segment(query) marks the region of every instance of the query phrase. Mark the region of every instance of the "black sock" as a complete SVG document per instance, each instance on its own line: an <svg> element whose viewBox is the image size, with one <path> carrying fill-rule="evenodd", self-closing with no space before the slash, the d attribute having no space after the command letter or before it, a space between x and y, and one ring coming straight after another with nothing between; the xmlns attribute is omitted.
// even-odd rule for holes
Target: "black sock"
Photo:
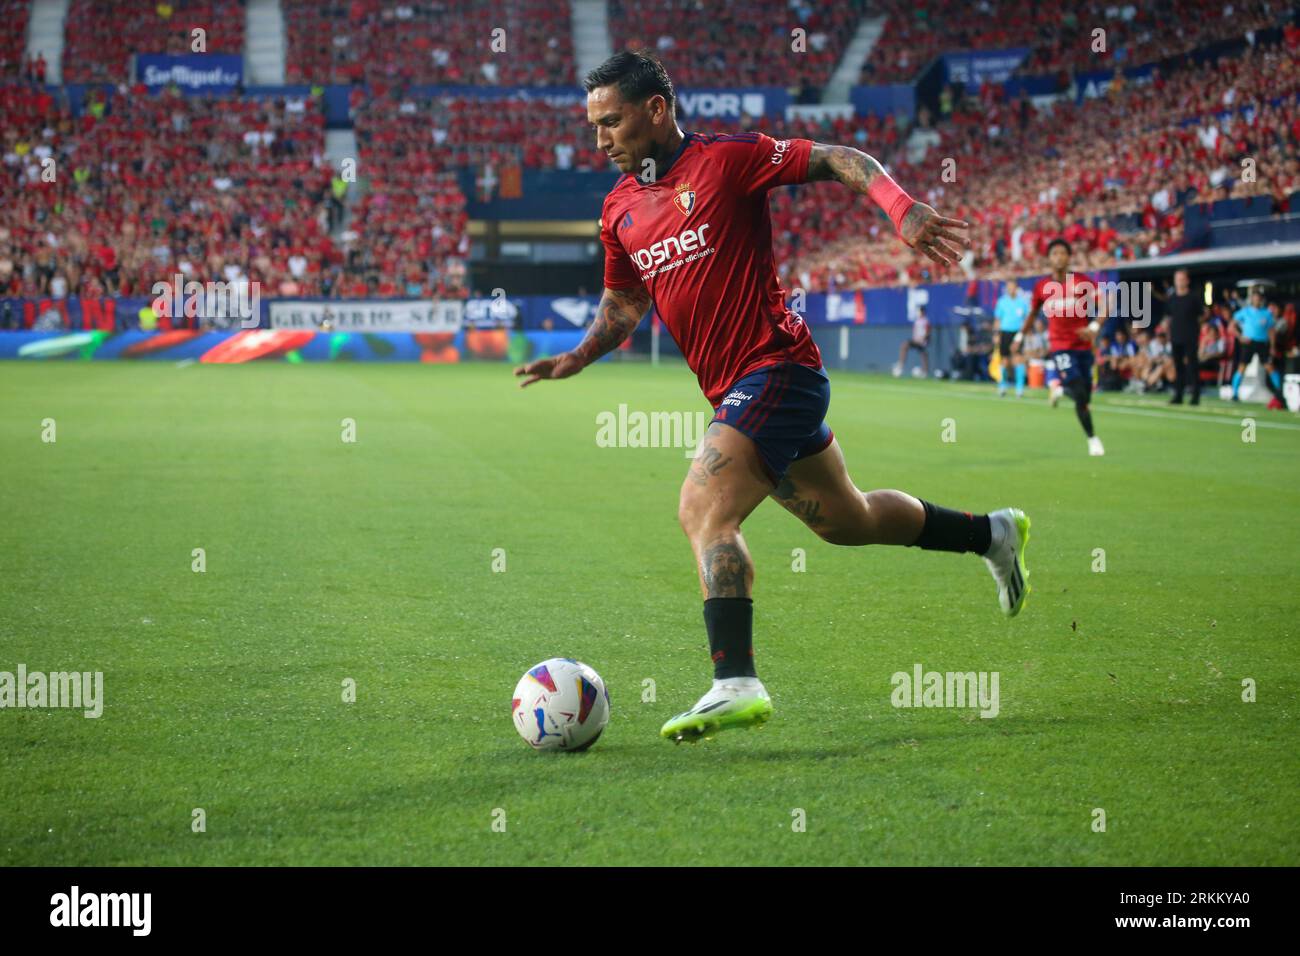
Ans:
<svg viewBox="0 0 1300 956"><path fill-rule="evenodd" d="M707 599L704 603L704 615L716 679L732 677L755 677L752 642L753 601L749 598L729 597Z"/></svg>
<svg viewBox="0 0 1300 956"><path fill-rule="evenodd" d="M1088 438L1094 437L1092 418L1089 405L1084 403L1076 403L1076 414Z"/></svg>
<svg viewBox="0 0 1300 956"><path fill-rule="evenodd" d="M925 521L920 535L912 545L927 550L937 550L961 553L971 551L981 555L986 553L991 545L991 528L988 516L952 510L921 500L925 513Z"/></svg>

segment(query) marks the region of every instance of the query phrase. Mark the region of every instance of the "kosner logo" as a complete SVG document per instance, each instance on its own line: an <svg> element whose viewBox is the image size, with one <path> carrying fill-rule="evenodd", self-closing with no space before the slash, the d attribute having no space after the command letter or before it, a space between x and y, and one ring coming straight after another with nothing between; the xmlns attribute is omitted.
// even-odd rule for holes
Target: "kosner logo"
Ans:
<svg viewBox="0 0 1300 956"><path fill-rule="evenodd" d="M687 229L679 234L654 243L647 248L639 249L630 254L633 261L643 269L649 269L662 263L672 257L703 247L705 243L704 233L710 227L707 222L695 229Z"/></svg>
<svg viewBox="0 0 1300 956"><path fill-rule="evenodd" d="M151 929L151 893L81 893L78 885L73 885L69 893L56 893L51 898L50 925L56 927L131 927L135 936L149 936Z"/></svg>
<svg viewBox="0 0 1300 956"><path fill-rule="evenodd" d="M1151 283L1134 281L1104 282L1090 283L1097 288L1097 298L1077 295L1082 284L1078 282L1068 286L1053 280L1043 286L1044 301L1055 303L1057 316L1072 318L1097 318L1097 305L1104 301L1106 315L1128 321L1135 330L1149 327L1151 319Z"/></svg>
<svg viewBox="0 0 1300 956"><path fill-rule="evenodd" d="M170 315L174 320L183 317L204 319L211 325L227 327L236 319L242 329L258 328L260 321L260 283L241 278L232 282L212 281L203 283L193 280L185 282L182 274L175 274L171 282L157 281L151 288L155 313Z"/></svg>

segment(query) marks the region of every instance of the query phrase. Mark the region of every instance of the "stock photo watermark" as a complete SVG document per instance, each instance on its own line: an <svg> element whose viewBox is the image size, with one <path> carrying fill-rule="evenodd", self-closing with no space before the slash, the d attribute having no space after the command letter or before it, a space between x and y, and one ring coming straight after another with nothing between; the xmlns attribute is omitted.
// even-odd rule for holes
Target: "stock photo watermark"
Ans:
<svg viewBox="0 0 1300 956"><path fill-rule="evenodd" d="M696 450L707 429L712 416L705 412L651 411L630 410L626 404L620 404L616 411L602 411L596 414L596 445L602 448L673 448L684 449L686 458L693 458Z"/></svg>
<svg viewBox="0 0 1300 956"><path fill-rule="evenodd" d="M28 671L26 665L19 663L15 672L0 671L0 709L83 709L83 716L90 719L99 718L103 712L104 698L103 694L104 676L102 672L52 672Z"/></svg>
<svg viewBox="0 0 1300 956"><path fill-rule="evenodd" d="M1000 711L999 685L1000 672L950 672L924 671L922 663L915 663L911 673L900 671L892 675L891 705L896 708L978 708L980 718L994 718Z"/></svg>

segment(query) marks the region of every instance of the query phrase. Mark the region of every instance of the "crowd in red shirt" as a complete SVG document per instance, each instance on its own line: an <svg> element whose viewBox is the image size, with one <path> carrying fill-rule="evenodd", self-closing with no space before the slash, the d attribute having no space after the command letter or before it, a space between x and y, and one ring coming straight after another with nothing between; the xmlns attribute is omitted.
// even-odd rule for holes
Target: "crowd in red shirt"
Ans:
<svg viewBox="0 0 1300 956"><path fill-rule="evenodd" d="M360 173L366 184L362 199L353 207L353 227L368 268L376 271L377 284L368 294L458 297L467 296L468 216L449 151L438 146L433 134L437 127L428 108L416 108L416 102L387 97L370 101L355 113L355 127L360 157ZM353 284L342 289L344 297L368 293Z"/></svg>
<svg viewBox="0 0 1300 956"><path fill-rule="evenodd" d="M786 124L781 134L859 145L882 161L906 190L948 215L972 222L973 259L965 264L987 279L1043 272L1047 245L1058 234L1073 242L1077 266L1097 270L1120 261L1171 252L1183 243L1183 213L1188 204L1261 195L1269 201L1259 213L1285 212L1300 183L1300 114L1294 97L1300 92L1300 47L1257 48L1209 69L1186 68L1141 87L1120 87L1105 100L1059 101L1046 113L1016 102L967 101L933 129L930 149L909 155L908 145L857 136L857 120L830 124ZM869 203L813 186L772 198L778 263L786 280L813 290L958 278L957 269L940 267L903 246ZM943 182L944 159L953 159L954 182ZM1242 159L1253 160L1254 182L1243 175Z"/></svg>
<svg viewBox="0 0 1300 956"><path fill-rule="evenodd" d="M465 295L469 241L465 200L454 172L458 166L611 169L591 138L583 104L551 105L540 99L411 98L387 74L354 91L351 103L359 149L359 196L350 226L335 244L327 233L331 170L323 160L324 122L317 100L190 99L121 86L110 110L95 101L75 120L60 97L30 85L0 86L0 295L140 294L179 271L189 279L256 278L270 295ZM1268 212L1286 212L1300 184L1300 30L1290 27L1281 46L1255 48L1207 67L1185 66L1142 86L1116 81L1104 100L1058 101L1042 111L989 85L934 122L923 108L913 129L903 119L875 117L760 123L773 136L855 145L880 159L905 189L949 215L971 221L974 249L960 268L938 266L903 246L869 201L823 183L772 193L774 244L783 283L812 291L1042 273L1049 240L1061 234L1075 246L1075 267L1091 270L1180 248L1186 208L1227 198L1260 197ZM424 21L398 4L359 0L323 9L358 23ZM732 133L754 125L747 116L740 123L682 119L684 130ZM671 25L681 33L701 11L689 0ZM694 59L701 43L680 59L707 70L708 57ZM642 11L649 37L664 26ZM1243 175L1242 158L1252 160L1253 181ZM174 9L167 22L188 22ZM545 46L546 29L531 37Z"/></svg>
<svg viewBox="0 0 1300 956"><path fill-rule="evenodd" d="M572 85L576 82L569 5L546 0L433 0L402 2L391 0L354 0L326 4L315 0L281 0L288 42L286 74L287 82L503 85Z"/></svg>
<svg viewBox="0 0 1300 956"><path fill-rule="evenodd" d="M171 0L154 4L142 3L137 0L71 0L66 18L63 57L63 83L116 83L130 80L130 59L133 53L186 53L197 52L243 54L246 11L242 0ZM202 49L195 49L195 29L201 29Z"/></svg>
<svg viewBox="0 0 1300 956"><path fill-rule="evenodd" d="M764 86L820 88L825 85L857 27L867 5L863 0L848 0L815 6L810 0L673 0L649 4L638 0L610 0L609 21L615 49L651 48L663 59L676 86L725 87ZM793 34L796 27L805 31L803 35Z"/></svg>
<svg viewBox="0 0 1300 956"><path fill-rule="evenodd" d="M261 282L264 294L316 294L337 281L328 274L340 271L345 260L328 237L326 200L331 172L324 162L324 118L315 101L187 98L179 95L118 95L109 111L90 109L74 120L64 103L40 87L0 86L0 114L6 118L0 133L0 296L148 295L154 282L170 280L178 271L188 279L220 281L243 277Z"/></svg>
<svg viewBox="0 0 1300 956"><path fill-rule="evenodd" d="M1136 0L978 0L969 4L955 4L942 0L874 0L873 8L887 14L886 28L864 67L859 82L870 84L913 82L921 69L942 53L966 50L997 50L1020 47L1033 48L1018 72L1029 74L1110 70L1117 66L1155 62L1215 42L1273 25L1286 13L1287 5L1279 0L1179 0L1175 3L1149 3ZM1104 30L1104 51L1096 50L1098 29Z"/></svg>
<svg viewBox="0 0 1300 956"><path fill-rule="evenodd" d="M4 29L0 33L0 78L29 77L30 65L25 54L28 16L32 0L0 0L0 23L4 23Z"/></svg>

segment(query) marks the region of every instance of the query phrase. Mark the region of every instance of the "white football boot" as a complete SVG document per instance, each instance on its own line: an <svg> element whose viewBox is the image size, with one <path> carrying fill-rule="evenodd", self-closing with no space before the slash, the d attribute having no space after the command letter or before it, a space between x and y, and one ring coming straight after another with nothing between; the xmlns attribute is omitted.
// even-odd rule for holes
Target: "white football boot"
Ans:
<svg viewBox="0 0 1300 956"><path fill-rule="evenodd" d="M1096 435L1088 439L1088 450L1090 456L1104 456L1105 451L1101 441Z"/></svg>
<svg viewBox="0 0 1300 956"><path fill-rule="evenodd" d="M716 731L734 728L759 726L771 716L773 710L769 696L761 681L755 677L734 677L714 680L712 688L689 710L668 720L661 729L661 736L678 742L693 741L713 736Z"/></svg>
<svg viewBox="0 0 1300 956"><path fill-rule="evenodd" d="M1006 616L1013 617L1018 614L1030 589L1027 580L1028 575L1023 556L1029 537L1030 520L1021 509L1007 508L989 514L991 529L991 548L983 558L997 584L999 605Z"/></svg>

